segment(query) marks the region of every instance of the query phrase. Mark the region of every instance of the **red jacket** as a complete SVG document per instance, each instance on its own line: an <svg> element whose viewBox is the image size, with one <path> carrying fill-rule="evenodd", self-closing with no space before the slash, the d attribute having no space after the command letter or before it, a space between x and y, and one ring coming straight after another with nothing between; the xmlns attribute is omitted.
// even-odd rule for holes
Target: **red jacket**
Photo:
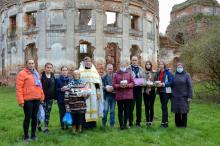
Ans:
<svg viewBox="0 0 220 146"><path fill-rule="evenodd" d="M35 99L43 101L44 99L44 95L43 91L41 87L35 85L34 76L27 68L24 68L23 70L18 73L16 80L16 97L19 105L20 104L24 104L24 101L27 100L35 100Z"/></svg>
<svg viewBox="0 0 220 146"><path fill-rule="evenodd" d="M120 100L133 99L133 90L134 82L132 74L130 71L131 70L126 70L125 72L119 71L116 72L113 78L113 86L116 92L116 100ZM120 82L123 80L127 80L128 84L128 87L126 88L121 88L120 86Z"/></svg>

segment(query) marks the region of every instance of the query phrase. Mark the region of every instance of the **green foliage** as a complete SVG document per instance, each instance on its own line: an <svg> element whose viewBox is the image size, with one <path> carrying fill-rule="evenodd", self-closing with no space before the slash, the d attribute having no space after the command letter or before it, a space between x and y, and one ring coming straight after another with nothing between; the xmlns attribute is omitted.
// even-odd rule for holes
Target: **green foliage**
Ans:
<svg viewBox="0 0 220 146"><path fill-rule="evenodd" d="M213 6L217 6L219 5L217 1L215 0L186 0L185 2L178 4L177 4L173 7L172 12L181 10L185 8L190 6L191 4L191 6L194 5L208 6L215 7Z"/></svg>
<svg viewBox="0 0 220 146"><path fill-rule="evenodd" d="M212 28L206 33L188 41L181 49L182 51L181 57L183 61L186 65L186 67L191 74L203 74L205 78L206 79L210 80L211 87L216 89L216 90L220 91L220 40L219 38L220 34L220 22L218 19L212 24L214 24Z"/></svg>
<svg viewBox="0 0 220 146"><path fill-rule="evenodd" d="M169 113L169 128L165 129L159 128L159 126L161 119L161 112L159 98L156 98L155 109L155 121L151 128L147 128L144 124L145 119L144 116L144 105L142 111L142 125L143 125L140 129L135 127L127 130L121 131L116 128L112 128L108 127L104 128L100 128L101 119L99 119L98 127L93 130L84 131L84 133L79 135L73 135L68 131L61 131L59 125L59 118L57 106L56 104L53 105L49 130L51 131L47 134L37 132L38 138L35 142L31 141L26 145L22 140L22 134L23 110L17 104L15 97L15 92L13 88L0 88L0 132L0 146L21 146L25 145L32 146L120 146L165 146L216 146L220 144L220 140L218 137L220 129L219 124L220 121L218 117L220 117L220 105L212 103L195 102L195 97L191 105L191 109L188 120L188 128L184 129L180 128L176 128L174 122L174 114ZM116 112L116 120L117 118L117 110ZM170 109L170 104L168 105L169 109ZM200 87L197 88L200 90ZM116 123L118 124L118 120Z"/></svg>

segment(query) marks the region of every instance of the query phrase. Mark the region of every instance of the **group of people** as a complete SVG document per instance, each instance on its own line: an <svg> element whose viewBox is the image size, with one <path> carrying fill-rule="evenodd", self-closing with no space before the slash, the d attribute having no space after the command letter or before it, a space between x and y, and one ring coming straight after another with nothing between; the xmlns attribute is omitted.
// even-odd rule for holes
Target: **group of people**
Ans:
<svg viewBox="0 0 220 146"><path fill-rule="evenodd" d="M135 124L137 127L141 127L142 116L142 97L144 101L145 109L146 126L151 126L154 118L154 103L157 93L159 94L162 112L162 116L161 127L166 128L168 127L168 109L167 105L169 100L171 99L171 111L175 113L175 122L177 127L187 127L187 114L189 111L189 102L192 98L192 84L190 76L185 70L182 63L177 64L174 75L167 67L164 62L160 61L158 71L154 71L152 63L150 61L146 61L144 69L138 65L139 60L137 56L132 56L130 64L127 60L121 60L119 68L115 73L113 64L106 64L106 74L101 77L94 66L90 57L85 57L79 68L73 71L71 75L68 72L68 66L61 66L60 74L57 79L53 73L53 63L46 63L43 73L40 75L35 68L35 63L33 59L27 59L27 66L17 75L16 84L16 95L19 105L23 108L25 117L23 122L24 140L28 141L30 137L32 140L36 140L36 128L40 131L49 132L48 127L53 100L57 100L59 110L61 130L68 129L68 126L62 121L66 112L71 112L73 119L72 133L81 133L85 129L91 129L96 127L96 123L99 117L102 117L102 125L106 127L108 114L110 110L110 126L115 128L115 108L116 102L118 107L118 114L119 128L123 130L133 126L134 119L133 114L135 108L136 110L136 120ZM36 119L40 103L45 111L44 128L41 128L41 123ZM31 138L28 133L30 122L31 122Z"/></svg>

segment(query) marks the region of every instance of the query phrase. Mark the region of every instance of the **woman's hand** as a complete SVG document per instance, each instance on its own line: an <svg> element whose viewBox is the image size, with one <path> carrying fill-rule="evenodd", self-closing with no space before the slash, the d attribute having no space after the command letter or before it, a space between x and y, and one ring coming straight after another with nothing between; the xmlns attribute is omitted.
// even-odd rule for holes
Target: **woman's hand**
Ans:
<svg viewBox="0 0 220 146"><path fill-rule="evenodd" d="M161 87L165 87L165 83L160 83L156 86Z"/></svg>
<svg viewBox="0 0 220 146"><path fill-rule="evenodd" d="M83 94L82 97L87 98L88 96L88 94Z"/></svg>
<svg viewBox="0 0 220 146"><path fill-rule="evenodd" d="M61 91L66 91L67 90L67 86L63 86L61 89Z"/></svg>
<svg viewBox="0 0 220 146"><path fill-rule="evenodd" d="M128 86L128 84L126 84L125 83L124 88L127 88Z"/></svg>
<svg viewBox="0 0 220 146"><path fill-rule="evenodd" d="M190 102L192 101L192 98L188 98L187 101Z"/></svg>
<svg viewBox="0 0 220 146"><path fill-rule="evenodd" d="M125 88L125 84L120 84L120 86L121 88Z"/></svg>
<svg viewBox="0 0 220 146"><path fill-rule="evenodd" d="M128 84L126 83L121 83L120 86L122 88L127 88L128 86Z"/></svg>

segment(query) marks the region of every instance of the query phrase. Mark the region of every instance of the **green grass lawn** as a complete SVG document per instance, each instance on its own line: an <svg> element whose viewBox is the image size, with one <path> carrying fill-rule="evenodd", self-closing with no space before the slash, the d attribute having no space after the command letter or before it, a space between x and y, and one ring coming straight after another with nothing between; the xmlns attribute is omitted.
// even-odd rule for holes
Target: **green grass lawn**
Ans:
<svg viewBox="0 0 220 146"><path fill-rule="evenodd" d="M159 128L160 123L161 119L161 113L159 99L157 96L155 107L155 122L151 128L147 128L144 124L145 119L144 116L144 106L142 112L143 116L142 121L143 121L141 129L135 127L127 130L121 131L116 128L105 127L107 128L101 128L101 119L99 119L98 127L94 130L84 131L84 133L79 135L72 135L70 131L61 131L59 125L59 120L58 109L56 104L53 105L52 113L51 115L50 130L49 134L37 133L38 137L38 140L34 142L29 142L28 144L24 144L22 140L22 134L23 110L17 104L15 97L15 92L14 88L0 88L0 146L18 146L25 145L48 146L70 146L74 145L78 146L82 145L83 146L131 146L179 146L220 146L220 105L213 103L206 103L202 101L196 101L194 100L191 104L191 110L188 119L188 128L184 129L178 128L175 127L174 118L174 114L172 113L169 114L169 128L165 129ZM169 111L170 109L170 103L169 105ZM118 126L118 120L117 123Z"/></svg>

